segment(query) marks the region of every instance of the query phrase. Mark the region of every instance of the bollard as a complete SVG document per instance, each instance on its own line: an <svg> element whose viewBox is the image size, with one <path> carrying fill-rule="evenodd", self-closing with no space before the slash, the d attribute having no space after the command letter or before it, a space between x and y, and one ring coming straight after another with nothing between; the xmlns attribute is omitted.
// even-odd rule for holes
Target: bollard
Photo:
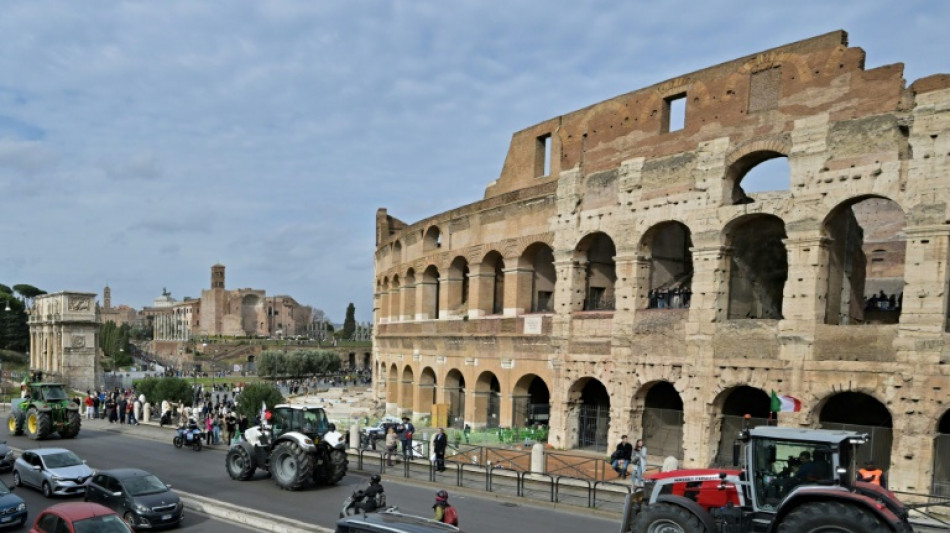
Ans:
<svg viewBox="0 0 950 533"><path fill-rule="evenodd" d="M532 445L531 458L531 466L530 470L533 472L545 472L544 445L539 442Z"/></svg>

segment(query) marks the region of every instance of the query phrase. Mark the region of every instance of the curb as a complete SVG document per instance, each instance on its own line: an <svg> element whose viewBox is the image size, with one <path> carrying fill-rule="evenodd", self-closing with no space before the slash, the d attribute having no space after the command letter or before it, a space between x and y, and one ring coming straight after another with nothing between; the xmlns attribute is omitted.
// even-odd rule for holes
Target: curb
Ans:
<svg viewBox="0 0 950 533"><path fill-rule="evenodd" d="M181 498L186 508L195 511L239 525L246 526L261 531L266 531L276 533L311 533L334 533L335 530L276 515L271 514L251 508L243 507L185 492L176 489L175 491Z"/></svg>

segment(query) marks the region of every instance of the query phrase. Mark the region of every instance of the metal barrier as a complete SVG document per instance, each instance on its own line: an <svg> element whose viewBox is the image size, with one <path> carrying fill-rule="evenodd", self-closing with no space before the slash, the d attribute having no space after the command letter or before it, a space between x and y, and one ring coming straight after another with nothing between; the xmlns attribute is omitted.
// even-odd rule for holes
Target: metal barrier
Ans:
<svg viewBox="0 0 950 533"><path fill-rule="evenodd" d="M592 503L591 507L598 507L598 500L597 496L598 492L598 487L608 486L617 487L622 490L618 491L601 491L604 492L618 494L623 494L624 498L628 494L632 492L630 484L626 483L621 484L613 481L606 481L602 480L593 482ZM624 501L604 500L610 503L622 505Z"/></svg>
<svg viewBox="0 0 950 533"><path fill-rule="evenodd" d="M586 491L587 501L585 505L588 507L593 507L592 490L592 486L590 480L582 478L578 478L569 476L557 476L555 479L554 492L555 502L562 503L561 494L562 481L570 480L572 484L579 487L586 486Z"/></svg>
<svg viewBox="0 0 950 533"><path fill-rule="evenodd" d="M546 451L544 455L545 459L545 470L550 473L585 479L601 480L605 479L604 470L606 464L603 458L595 457L580 462L576 462L576 455L566 454L561 454L554 452ZM569 462L561 457L572 458L575 462Z"/></svg>
<svg viewBox="0 0 950 533"><path fill-rule="evenodd" d="M486 491L490 492L490 485L488 477L489 468L479 465L469 465L461 464L459 469L458 486L461 487L465 487L465 475L466 471L473 472L480 472L484 477L485 482L484 487Z"/></svg>
<svg viewBox="0 0 950 533"><path fill-rule="evenodd" d="M548 479L548 483L550 502L555 502L555 486L554 477L548 473L538 472L526 471L518 473L519 479L519 484L517 496L522 497L527 497L526 494L527 493L526 486L529 481L536 481L525 479L529 476L540 477L544 477Z"/></svg>
<svg viewBox="0 0 950 533"><path fill-rule="evenodd" d="M496 492L496 488L503 488L514 489L514 494L520 493L521 487L520 485L521 479L519 472L503 468L489 467L487 473L487 488L488 492ZM496 487L495 479L501 481L506 480L513 481L514 484L500 482Z"/></svg>

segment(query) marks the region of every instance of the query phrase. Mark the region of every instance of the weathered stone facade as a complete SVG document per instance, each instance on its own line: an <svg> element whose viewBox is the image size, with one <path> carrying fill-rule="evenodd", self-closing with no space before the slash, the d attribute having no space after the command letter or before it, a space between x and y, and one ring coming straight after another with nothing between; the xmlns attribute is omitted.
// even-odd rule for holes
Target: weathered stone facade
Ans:
<svg viewBox="0 0 950 533"><path fill-rule="evenodd" d="M514 135L500 177L489 185L483 200L408 225L379 210L375 262L375 386L390 411L428 417L435 404L448 404L450 422L481 426L550 423L550 443L556 447L608 449L624 434L646 437L651 454L677 455L690 467L716 463L741 414L767 418L771 390L802 399L802 412L779 414L780 424L836 428L846 423L872 433L875 459L889 467L892 489L925 492L950 479L934 448L950 427L944 389L950 389L948 332L950 236L950 75L933 75L906 86L899 63L865 71L863 50L848 46L845 32L834 32L714 66L547 120ZM743 180L763 161L787 160L787 187L777 191L745 190ZM670 118L685 103L685 122L679 129Z"/></svg>
<svg viewBox="0 0 950 533"><path fill-rule="evenodd" d="M94 293L61 292L36 297L29 317L30 339L30 370L44 372L44 381L62 381L77 390L94 390L98 387L101 373L97 358L99 327Z"/></svg>

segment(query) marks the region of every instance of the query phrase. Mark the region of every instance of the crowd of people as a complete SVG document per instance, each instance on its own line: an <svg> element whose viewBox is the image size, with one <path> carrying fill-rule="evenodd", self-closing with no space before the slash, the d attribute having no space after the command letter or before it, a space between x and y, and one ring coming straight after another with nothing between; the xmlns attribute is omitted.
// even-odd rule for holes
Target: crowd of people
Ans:
<svg viewBox="0 0 950 533"><path fill-rule="evenodd" d="M675 308L689 308L692 293L690 287L683 287L676 286L649 290L648 308L654 309Z"/></svg>

